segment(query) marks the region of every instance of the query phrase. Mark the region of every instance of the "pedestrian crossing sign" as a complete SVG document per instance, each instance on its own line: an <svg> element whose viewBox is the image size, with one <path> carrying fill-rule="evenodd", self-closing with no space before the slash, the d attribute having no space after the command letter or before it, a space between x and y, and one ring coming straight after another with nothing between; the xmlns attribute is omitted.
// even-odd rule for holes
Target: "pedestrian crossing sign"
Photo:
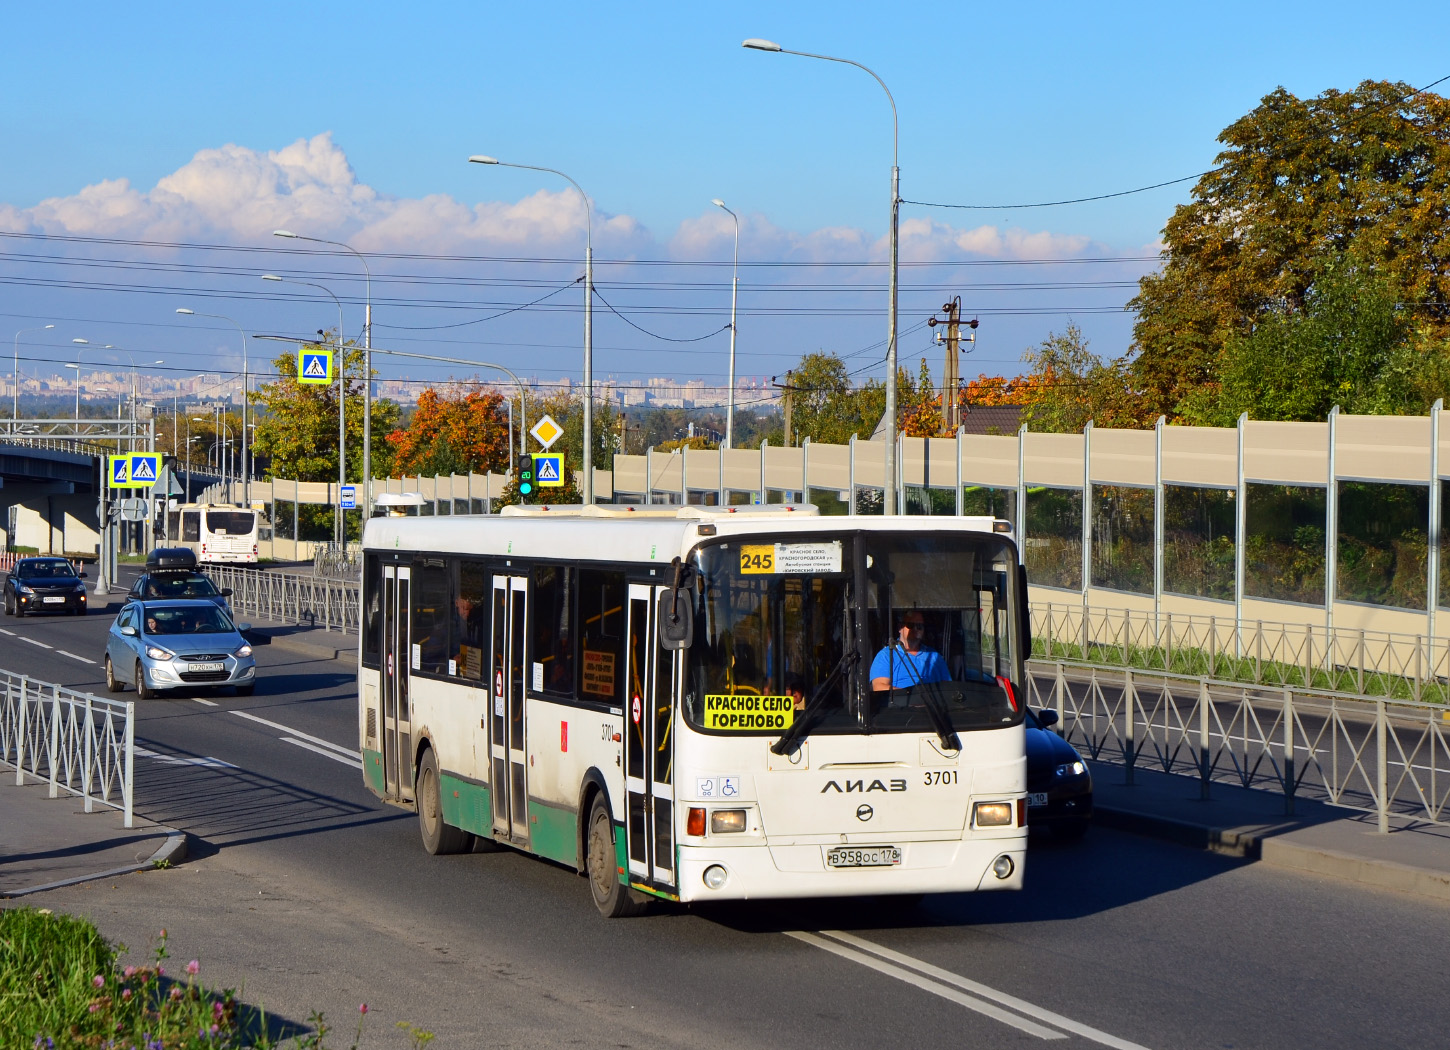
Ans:
<svg viewBox="0 0 1450 1050"><path fill-rule="evenodd" d="M332 356L329 352L314 350L298 350L298 382L302 384L312 384L323 385L332 383Z"/></svg>
<svg viewBox="0 0 1450 1050"><path fill-rule="evenodd" d="M110 488L149 488L154 486L161 477L161 463L162 455L158 453L129 453L127 454L107 456L107 479Z"/></svg>
<svg viewBox="0 0 1450 1050"><path fill-rule="evenodd" d="M535 467L535 476L537 483L540 487L562 487L564 483L561 455L545 455L534 455Z"/></svg>

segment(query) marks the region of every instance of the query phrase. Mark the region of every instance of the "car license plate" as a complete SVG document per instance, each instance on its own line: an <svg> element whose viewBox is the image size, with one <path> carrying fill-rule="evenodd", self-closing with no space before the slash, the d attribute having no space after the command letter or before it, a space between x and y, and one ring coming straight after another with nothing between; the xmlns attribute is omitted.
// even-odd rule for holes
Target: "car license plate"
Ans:
<svg viewBox="0 0 1450 1050"><path fill-rule="evenodd" d="M902 861L902 850L893 846L878 846L876 847L840 847L832 848L827 851L827 865L834 868L885 866L899 865Z"/></svg>
<svg viewBox="0 0 1450 1050"><path fill-rule="evenodd" d="M1028 807L1045 807L1048 803L1048 793L1044 792L1037 792L1028 794Z"/></svg>
<svg viewBox="0 0 1450 1050"><path fill-rule="evenodd" d="M65 598L62 596L46 596L42 598L42 603L53 604L59 604L64 602Z"/></svg>
<svg viewBox="0 0 1450 1050"><path fill-rule="evenodd" d="M203 663L190 663L187 670L194 672L214 672L224 670L224 664L220 662L207 662Z"/></svg>

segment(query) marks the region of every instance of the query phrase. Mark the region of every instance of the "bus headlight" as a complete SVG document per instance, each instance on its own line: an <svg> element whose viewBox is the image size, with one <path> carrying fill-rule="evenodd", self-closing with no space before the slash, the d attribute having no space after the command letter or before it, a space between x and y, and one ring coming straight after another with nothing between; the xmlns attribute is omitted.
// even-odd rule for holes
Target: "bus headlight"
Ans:
<svg viewBox="0 0 1450 1050"><path fill-rule="evenodd" d="M716 810L711 813L710 829L712 834L733 833L738 833L746 831L746 811L742 809L733 809L729 810Z"/></svg>
<svg viewBox="0 0 1450 1050"><path fill-rule="evenodd" d="M974 824L978 827L1004 827L1012 825L1012 804L1008 802L978 802L975 806Z"/></svg>
<svg viewBox="0 0 1450 1050"><path fill-rule="evenodd" d="M722 865L714 864L706 868L702 876L704 884L711 890L719 890L725 885L728 879L728 872Z"/></svg>

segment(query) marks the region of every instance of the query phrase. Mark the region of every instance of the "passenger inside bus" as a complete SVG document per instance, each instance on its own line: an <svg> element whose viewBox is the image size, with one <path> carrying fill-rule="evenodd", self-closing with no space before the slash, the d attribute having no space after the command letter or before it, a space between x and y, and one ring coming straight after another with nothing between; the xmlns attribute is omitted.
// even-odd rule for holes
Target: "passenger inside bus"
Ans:
<svg viewBox="0 0 1450 1050"><path fill-rule="evenodd" d="M906 688L920 684L951 681L951 677L946 662L936 650L922 646L926 625L923 613L918 609L898 610L896 619L898 625L897 640L882 648L873 659L870 671L873 691Z"/></svg>

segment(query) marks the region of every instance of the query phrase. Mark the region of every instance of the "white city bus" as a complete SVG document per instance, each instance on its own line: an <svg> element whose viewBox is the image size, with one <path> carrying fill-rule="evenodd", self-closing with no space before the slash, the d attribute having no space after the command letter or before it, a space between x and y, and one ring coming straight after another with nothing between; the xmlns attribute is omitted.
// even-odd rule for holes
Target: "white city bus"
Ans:
<svg viewBox="0 0 1450 1050"><path fill-rule="evenodd" d="M651 897L683 901L1020 889L1026 844L1023 578L1008 523L987 518L817 517L813 506L754 508L510 508L499 516L371 519L366 526L359 680L359 731L366 785L380 797L418 810L424 847L433 854L468 850L477 838L503 843L570 865L587 878L596 904L608 917L632 913Z"/></svg>
<svg viewBox="0 0 1450 1050"><path fill-rule="evenodd" d="M254 510L228 504L181 504L168 511L168 535L172 544L193 549L200 563L256 563L258 559L258 514Z"/></svg>

